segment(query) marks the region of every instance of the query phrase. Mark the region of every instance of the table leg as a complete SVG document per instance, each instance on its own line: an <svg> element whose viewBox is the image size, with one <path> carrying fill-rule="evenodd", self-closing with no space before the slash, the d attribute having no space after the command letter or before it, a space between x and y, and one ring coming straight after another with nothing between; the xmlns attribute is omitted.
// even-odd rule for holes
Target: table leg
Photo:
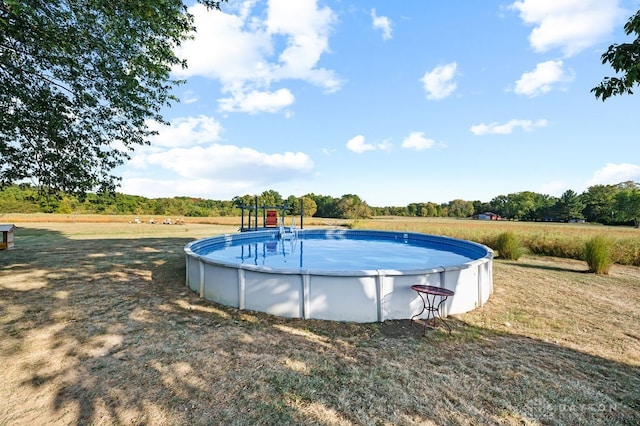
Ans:
<svg viewBox="0 0 640 426"><path fill-rule="evenodd" d="M440 301L436 308L435 307L434 320L434 329L436 326L436 313L440 318L441 322L445 325L448 330L449 334L451 334L451 329L448 323L444 320L440 314L440 308L442 304L446 301L448 296L442 296ZM434 302L435 300L435 294L434 296Z"/></svg>
<svg viewBox="0 0 640 426"><path fill-rule="evenodd" d="M427 311L427 316L424 320L423 327L423 336L427 335L426 334L426 328L430 317L433 317L433 328L437 328L437 317L439 316L441 321L446 327L450 335L451 329L449 325L440 315L440 309L442 305L447 299L448 296L439 296L442 298L436 307L435 302L436 295L432 294L431 300L429 297L431 295L427 292L425 296L423 296L422 292L417 292L423 302L423 309L417 314L411 317L410 321L413 325L413 319L420 316L424 311Z"/></svg>
<svg viewBox="0 0 640 426"><path fill-rule="evenodd" d="M417 314L411 317L410 322L412 325L413 323L413 319L420 316L425 310L428 310L427 303L424 298L420 292L417 292L421 299L423 303L423 307L421 311Z"/></svg>

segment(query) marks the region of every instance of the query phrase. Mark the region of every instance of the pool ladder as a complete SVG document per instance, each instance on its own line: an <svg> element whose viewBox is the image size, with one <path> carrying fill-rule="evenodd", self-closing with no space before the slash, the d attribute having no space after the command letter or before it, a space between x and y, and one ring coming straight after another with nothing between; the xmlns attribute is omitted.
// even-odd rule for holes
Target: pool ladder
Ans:
<svg viewBox="0 0 640 426"><path fill-rule="evenodd" d="M287 228L284 224L284 220L282 217L280 220L279 232L279 236L281 240L291 240L297 238L297 229L295 225L295 220L293 217L291 226Z"/></svg>

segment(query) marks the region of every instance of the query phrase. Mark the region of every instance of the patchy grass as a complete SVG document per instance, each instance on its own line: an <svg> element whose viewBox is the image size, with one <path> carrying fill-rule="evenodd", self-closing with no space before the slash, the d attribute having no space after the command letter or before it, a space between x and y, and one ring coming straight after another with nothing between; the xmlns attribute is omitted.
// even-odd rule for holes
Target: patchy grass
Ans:
<svg viewBox="0 0 640 426"><path fill-rule="evenodd" d="M546 257L524 256L517 262L498 260L494 261L494 294L483 308L451 318L452 335L436 330L422 337L421 328L404 321L364 324L278 318L260 313L236 310L201 300L184 286L184 245L195 238L236 230L237 226L187 224L178 226L118 223L20 223L15 250L0 253L0 424L307 424L330 425L373 424L423 425L428 424L638 424L640 420L640 268L614 265L607 276L588 274L585 262Z"/></svg>

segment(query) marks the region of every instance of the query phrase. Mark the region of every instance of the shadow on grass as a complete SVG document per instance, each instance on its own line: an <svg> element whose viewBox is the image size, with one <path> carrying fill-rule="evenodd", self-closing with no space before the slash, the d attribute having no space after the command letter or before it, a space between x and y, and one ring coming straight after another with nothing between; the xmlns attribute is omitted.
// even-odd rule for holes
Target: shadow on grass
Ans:
<svg viewBox="0 0 640 426"><path fill-rule="evenodd" d="M0 424L10 423L265 424L487 424L491 423L632 424L640 423L640 369L557 344L469 324L452 318L453 334L431 329L424 338L420 324L410 325L408 320L371 324L361 324L279 318L212 304L197 297L185 287L183 247L191 238L154 238L94 240L71 240L48 230L31 230L17 249L0 255L0 363L3 367L0 401Z"/></svg>
<svg viewBox="0 0 640 426"><path fill-rule="evenodd" d="M502 259L496 259L504 263L512 265L519 267L535 269L545 271L569 272L576 273L590 273L586 264L582 264L576 261L572 261L571 266L565 266L552 264L534 263L529 263L514 261L510 261Z"/></svg>

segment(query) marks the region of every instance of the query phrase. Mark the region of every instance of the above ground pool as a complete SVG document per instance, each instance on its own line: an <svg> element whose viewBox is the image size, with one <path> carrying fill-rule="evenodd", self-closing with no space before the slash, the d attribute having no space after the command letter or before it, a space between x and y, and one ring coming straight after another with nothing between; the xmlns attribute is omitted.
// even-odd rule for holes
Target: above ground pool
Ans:
<svg viewBox="0 0 640 426"><path fill-rule="evenodd" d="M492 264L493 252L485 246L468 241L417 233L359 230L295 230L271 229L267 230L223 235L195 241L186 246L186 285L204 298L225 305L287 317L363 322L382 321L392 319L407 319L420 312L423 306L420 297L410 287L416 283L446 288L455 292L441 307L443 316L464 313L484 304L492 292Z"/></svg>

